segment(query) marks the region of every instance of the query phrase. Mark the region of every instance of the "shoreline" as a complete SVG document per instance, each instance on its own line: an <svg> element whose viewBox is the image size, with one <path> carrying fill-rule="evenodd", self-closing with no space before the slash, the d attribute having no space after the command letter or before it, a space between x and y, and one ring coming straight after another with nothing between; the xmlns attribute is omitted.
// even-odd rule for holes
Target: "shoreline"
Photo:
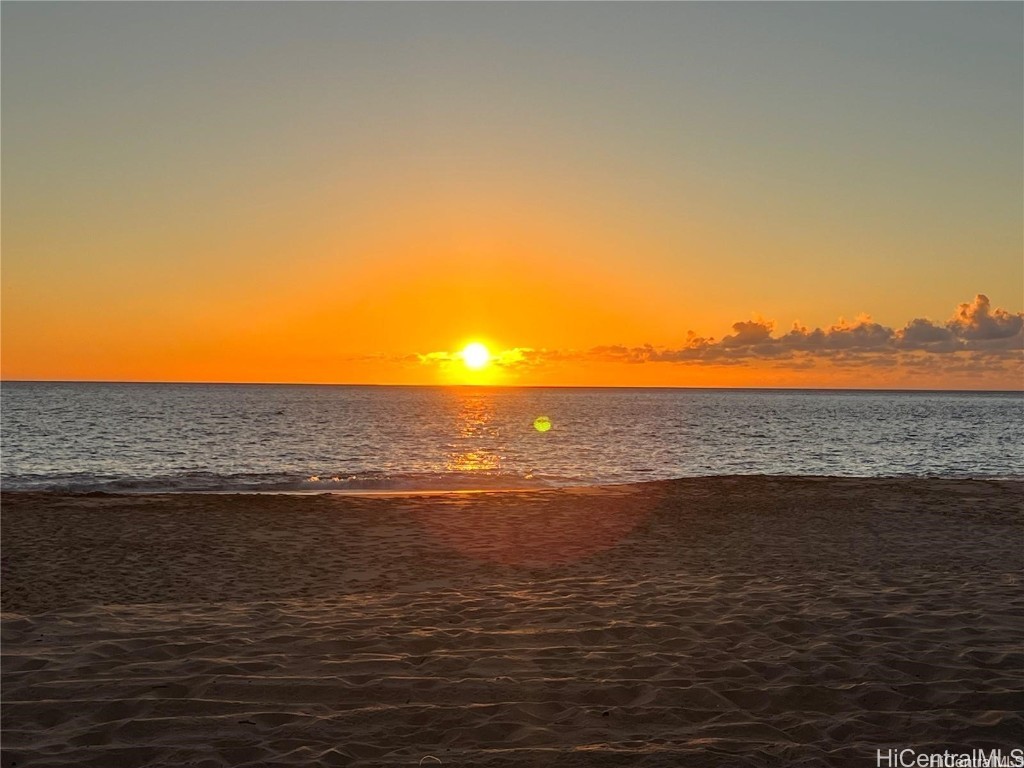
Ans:
<svg viewBox="0 0 1024 768"><path fill-rule="evenodd" d="M739 475L600 487L408 496L333 494L64 494L3 491L3 766L232 766L412 766L431 754L447 765L648 768L874 764L875 750L903 746L929 752L1015 747L1024 739L1024 592L1020 548L1024 535L1021 481L829 478Z"/></svg>
<svg viewBox="0 0 1024 768"><path fill-rule="evenodd" d="M665 484L723 480L843 481L951 482L992 482L1024 485L1024 475L886 475L882 476L860 475L753 474L686 475L669 478L639 481L580 484L511 486L471 488L393 489L250 489L114 490L15 489L11 490L0 489L0 498L35 494L56 497L101 496L142 498L153 496L319 496L355 496L382 497L463 495L574 491L607 489L611 490L632 489L641 492L646 488Z"/></svg>

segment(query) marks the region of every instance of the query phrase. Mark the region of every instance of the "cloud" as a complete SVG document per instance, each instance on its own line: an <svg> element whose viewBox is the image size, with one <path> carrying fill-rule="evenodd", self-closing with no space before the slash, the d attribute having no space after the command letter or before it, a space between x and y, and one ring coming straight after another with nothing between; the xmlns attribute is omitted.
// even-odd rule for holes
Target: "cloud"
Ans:
<svg viewBox="0 0 1024 768"><path fill-rule="evenodd" d="M895 341L898 348L905 350L921 350L929 352L956 352L962 342L953 331L946 327L937 325L926 319L918 318L909 322L902 330L897 332Z"/></svg>
<svg viewBox="0 0 1024 768"><path fill-rule="evenodd" d="M720 343L723 348L729 348L752 347L770 342L773 324L765 321L735 322L732 327L735 333L724 337Z"/></svg>
<svg viewBox="0 0 1024 768"><path fill-rule="evenodd" d="M632 362L696 362L715 363L726 361L768 359L805 361L809 358L825 359L844 364L863 362L882 365L896 361L901 353L922 352L931 354L966 353L1002 353L1007 359L1018 356L1024 345L1024 313L1011 313L1002 309L992 310L988 297L980 294L971 303L959 304L951 320L942 325L923 318L913 319L903 329L894 329L876 322L866 315L851 323L842 320L826 329L818 328L810 329L796 324L787 332L779 336L773 335L774 323L764 320L737 322L732 325L733 333L717 341L689 333L684 343L677 348L632 347L599 347L593 351L603 358L614 350L614 357Z"/></svg>
<svg viewBox="0 0 1024 768"><path fill-rule="evenodd" d="M1015 344L1008 343L1020 338L1024 322L1024 313L1012 314L1002 309L991 310L990 301L986 295L978 294L972 303L964 303L959 305L954 316L947 324L947 328L960 338L968 341L981 342L1007 342L1006 346L1000 347L1009 349L1020 346L1019 342Z"/></svg>
<svg viewBox="0 0 1024 768"><path fill-rule="evenodd" d="M636 346L613 344L596 346L585 350L552 350L521 347L497 353L491 362L507 371L566 362L597 362L639 364L725 365L766 364L793 369L809 369L822 362L840 366L891 367L901 365L913 368L936 367L979 370L983 367L1002 370L1024 363L1024 314L992 308L988 297L979 293L972 302L959 304L950 320L940 323L916 317L901 328L889 328L864 315L851 322L841 320L827 328L809 328L796 324L783 334L776 335L774 322L762 319L735 322L730 333L718 340L689 331L676 347ZM446 364L459 359L456 352L432 352L411 356L423 364Z"/></svg>
<svg viewBox="0 0 1024 768"><path fill-rule="evenodd" d="M890 345L894 336L893 330L872 321L869 316L864 316L851 325L842 320L827 330L818 329L810 330L796 326L787 334L778 340L780 345L792 350L807 351L866 350L874 350Z"/></svg>
<svg viewBox="0 0 1024 768"><path fill-rule="evenodd" d="M992 310L989 298L979 293L972 302L959 304L952 318L942 326L925 319L914 319L897 334L897 347L904 350L922 350L927 352L942 353L965 351L1013 351L1022 349L1022 330L1024 326L1024 313L1013 314L1002 309Z"/></svg>

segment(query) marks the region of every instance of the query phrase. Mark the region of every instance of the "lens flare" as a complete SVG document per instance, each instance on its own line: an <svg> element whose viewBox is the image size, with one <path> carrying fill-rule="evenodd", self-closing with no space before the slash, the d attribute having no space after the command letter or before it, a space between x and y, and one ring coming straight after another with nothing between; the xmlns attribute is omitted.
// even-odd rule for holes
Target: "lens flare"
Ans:
<svg viewBox="0 0 1024 768"><path fill-rule="evenodd" d="M551 420L546 416L538 416L533 423L534 428L539 432L546 432L550 430L552 426Z"/></svg>

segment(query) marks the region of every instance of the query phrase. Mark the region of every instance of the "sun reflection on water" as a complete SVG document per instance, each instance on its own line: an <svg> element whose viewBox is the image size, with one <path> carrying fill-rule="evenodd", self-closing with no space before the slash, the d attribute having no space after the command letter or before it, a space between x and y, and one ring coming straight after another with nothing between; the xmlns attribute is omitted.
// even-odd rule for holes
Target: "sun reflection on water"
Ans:
<svg viewBox="0 0 1024 768"><path fill-rule="evenodd" d="M449 456L445 466L448 471L477 471L496 470L500 468L500 457L495 454L482 451L470 451L462 453L454 453Z"/></svg>
<svg viewBox="0 0 1024 768"><path fill-rule="evenodd" d="M448 444L449 451L445 461L445 468L449 471L469 472L476 471L497 471L501 469L501 431L495 423L495 409L492 397L487 393L458 391L452 394L457 399L455 427L456 433L454 441Z"/></svg>

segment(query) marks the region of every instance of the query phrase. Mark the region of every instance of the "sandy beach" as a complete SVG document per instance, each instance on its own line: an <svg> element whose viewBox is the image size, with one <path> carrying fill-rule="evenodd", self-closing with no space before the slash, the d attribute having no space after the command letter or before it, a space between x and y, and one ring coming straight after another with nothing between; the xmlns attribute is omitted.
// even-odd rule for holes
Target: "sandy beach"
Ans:
<svg viewBox="0 0 1024 768"><path fill-rule="evenodd" d="M924 751L1019 747L1024 740L1024 615L1022 485L1011 481L719 477L589 489L411 496L3 494L3 768L189 766L766 766L875 765L875 750L909 747Z"/></svg>

